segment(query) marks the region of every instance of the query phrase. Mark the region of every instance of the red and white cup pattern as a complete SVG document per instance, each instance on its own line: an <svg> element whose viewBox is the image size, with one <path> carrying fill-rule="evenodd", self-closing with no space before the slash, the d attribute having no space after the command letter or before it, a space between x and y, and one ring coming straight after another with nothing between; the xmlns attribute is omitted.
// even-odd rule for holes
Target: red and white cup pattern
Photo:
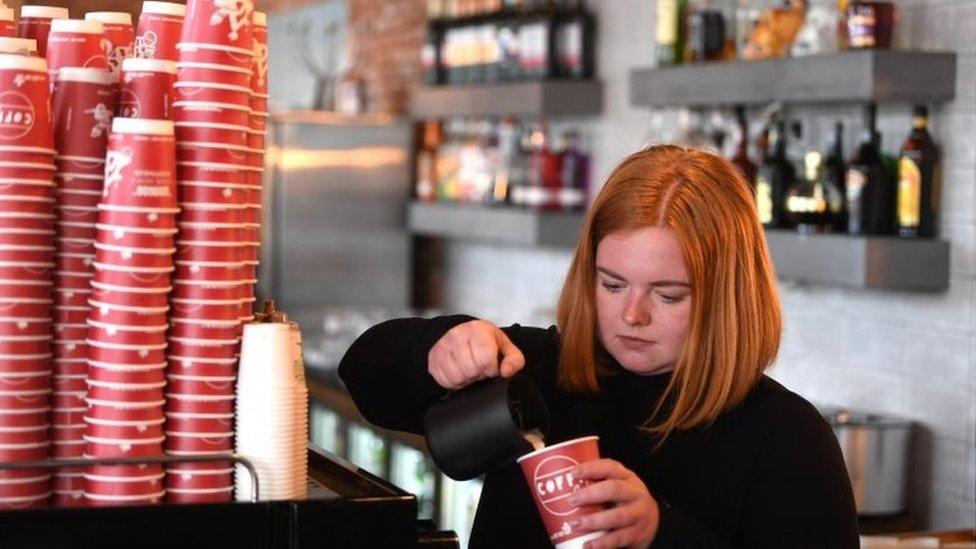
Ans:
<svg viewBox="0 0 976 549"><path fill-rule="evenodd" d="M186 5L166 2L147 1L143 4L135 39L134 55L139 58L167 60L175 62L178 58L177 47L182 29L186 10Z"/></svg>
<svg viewBox="0 0 976 549"><path fill-rule="evenodd" d="M124 12L88 12L84 18L89 21L98 21L103 24L104 34L102 45L110 70L116 77L120 74L123 61L133 55L135 32L133 27L131 14Z"/></svg>
<svg viewBox="0 0 976 549"><path fill-rule="evenodd" d="M120 117L165 120L173 119L172 109L174 98L174 86L176 75L175 62L157 59L130 58L123 61L121 88L117 113Z"/></svg>
<svg viewBox="0 0 976 549"><path fill-rule="evenodd" d="M68 9L64 8L38 5L24 5L21 9L17 36L21 38L35 39L38 57L46 58L48 38L50 33L53 19L67 19L69 15Z"/></svg>
<svg viewBox="0 0 976 549"><path fill-rule="evenodd" d="M67 19L57 19L52 22L50 33L47 40L47 53L46 57L53 80L58 70L65 67L94 68L108 70L110 69L103 44L104 36L104 26L100 21Z"/></svg>

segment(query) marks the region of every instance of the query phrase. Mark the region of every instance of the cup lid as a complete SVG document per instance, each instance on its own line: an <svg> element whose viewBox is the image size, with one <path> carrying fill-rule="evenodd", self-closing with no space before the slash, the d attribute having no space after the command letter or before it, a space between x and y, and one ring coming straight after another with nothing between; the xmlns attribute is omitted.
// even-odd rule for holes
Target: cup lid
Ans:
<svg viewBox="0 0 976 549"><path fill-rule="evenodd" d="M116 133L131 134L141 134L171 136L174 135L174 129L173 122L169 120L163 120L124 118L117 117L113 119L112 127L112 131Z"/></svg>
<svg viewBox="0 0 976 549"><path fill-rule="evenodd" d="M69 33L96 34L100 35L104 33L104 26L101 21L93 20L71 19L56 19L52 21L51 33Z"/></svg>
<svg viewBox="0 0 976 549"><path fill-rule="evenodd" d="M12 22L14 19L14 9L4 6L0 8L0 20L4 21L8 21Z"/></svg>
<svg viewBox="0 0 976 549"><path fill-rule="evenodd" d="M179 17L185 17L186 5L167 2L148 0L143 3L141 13L148 13L174 16Z"/></svg>
<svg viewBox="0 0 976 549"><path fill-rule="evenodd" d="M252 22L254 26L265 27L267 26L267 13L259 11L253 11L252 14Z"/></svg>
<svg viewBox="0 0 976 549"><path fill-rule="evenodd" d="M173 61L162 59L133 58L124 59L122 66L122 72L160 72L172 74L176 74L176 65Z"/></svg>
<svg viewBox="0 0 976 549"><path fill-rule="evenodd" d="M0 70L23 70L35 72L47 72L47 63L46 59L38 57L31 57L14 54L5 53L0 55Z"/></svg>
<svg viewBox="0 0 976 549"><path fill-rule="evenodd" d="M85 16L85 20L92 21L97 21L104 24L123 25L132 25L132 17L130 13L126 12L117 12L103 11L101 12L88 12Z"/></svg>
<svg viewBox="0 0 976 549"><path fill-rule="evenodd" d="M65 8L36 5L25 5L21 7L21 18L67 19L69 16L69 10Z"/></svg>
<svg viewBox="0 0 976 549"><path fill-rule="evenodd" d="M7 37L0 37L0 52L7 53L16 53L23 50L31 52L37 52L37 45L36 40L27 38ZM0 20L9 20L3 18L3 11L0 9Z"/></svg>
<svg viewBox="0 0 976 549"><path fill-rule="evenodd" d="M88 83L104 85L113 85L117 82L115 76L110 72L103 69L72 67L59 68L56 78L59 81L67 81Z"/></svg>

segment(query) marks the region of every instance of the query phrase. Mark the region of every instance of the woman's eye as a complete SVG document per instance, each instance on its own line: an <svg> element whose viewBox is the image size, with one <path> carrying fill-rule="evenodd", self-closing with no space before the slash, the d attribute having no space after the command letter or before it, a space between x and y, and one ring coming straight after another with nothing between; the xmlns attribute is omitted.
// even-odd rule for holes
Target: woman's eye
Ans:
<svg viewBox="0 0 976 549"><path fill-rule="evenodd" d="M659 294L662 301L669 304L677 303L683 300L686 297L683 295L671 295Z"/></svg>
<svg viewBox="0 0 976 549"><path fill-rule="evenodd" d="M606 282L601 282L602 286L608 291L612 293L615 293L621 290L623 286L619 284L617 284Z"/></svg>

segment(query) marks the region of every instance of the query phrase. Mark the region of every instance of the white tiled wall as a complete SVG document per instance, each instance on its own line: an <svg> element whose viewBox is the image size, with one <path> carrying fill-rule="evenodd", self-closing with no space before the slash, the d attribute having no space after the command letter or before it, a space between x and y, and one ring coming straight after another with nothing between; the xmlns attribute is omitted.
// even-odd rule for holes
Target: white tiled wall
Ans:
<svg viewBox="0 0 976 549"><path fill-rule="evenodd" d="M898 3L901 14L896 41L901 47L955 51L958 56L956 101L934 109L932 129L945 154L942 236L952 244L950 288L945 293L923 294L780 285L787 324L781 355L771 375L815 402L859 408L906 417L918 422L913 452L912 507L930 528L972 526L976 520L976 275L976 0L904 0ZM591 0L599 18L599 73L606 86L606 112L597 120L574 121L591 135L595 181L603 181L616 162L646 142L667 141L674 133L675 112L651 112L629 106L628 70L653 65L653 0ZM483 245L457 244L447 246L446 308L484 316L502 322L542 323L549 315L571 257L569 252L524 250ZM807 144L821 145L820 130L839 117L846 121L846 150L849 155L861 123L857 107L795 108L789 113L807 122ZM895 152L909 129L909 105L881 105L879 121L885 150Z"/></svg>

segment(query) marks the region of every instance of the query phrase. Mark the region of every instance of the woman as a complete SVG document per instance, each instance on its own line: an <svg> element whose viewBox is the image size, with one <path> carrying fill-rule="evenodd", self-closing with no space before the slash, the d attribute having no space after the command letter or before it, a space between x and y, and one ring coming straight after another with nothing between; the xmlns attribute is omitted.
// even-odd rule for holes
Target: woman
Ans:
<svg viewBox="0 0 976 549"><path fill-rule="evenodd" d="M720 548L856 548L858 540L852 493L839 448L830 428L811 404L762 374L779 350L781 319L775 277L748 185L727 161L708 152L659 145L632 154L615 169L585 217L577 249L558 303L557 326L546 330L515 325L504 329L467 316L394 320L375 326L359 338L345 356L338 370L366 419L386 428L418 432L425 408L447 392L491 376L510 376L523 369L540 388L550 409L551 426L547 444L591 434L600 435L601 460L583 464L576 473L591 482L576 494L578 503L601 504L607 509L582 519L579 527L608 534L588 543L587 547ZM469 547L547 547L548 539L518 466L512 463L486 474Z"/></svg>

